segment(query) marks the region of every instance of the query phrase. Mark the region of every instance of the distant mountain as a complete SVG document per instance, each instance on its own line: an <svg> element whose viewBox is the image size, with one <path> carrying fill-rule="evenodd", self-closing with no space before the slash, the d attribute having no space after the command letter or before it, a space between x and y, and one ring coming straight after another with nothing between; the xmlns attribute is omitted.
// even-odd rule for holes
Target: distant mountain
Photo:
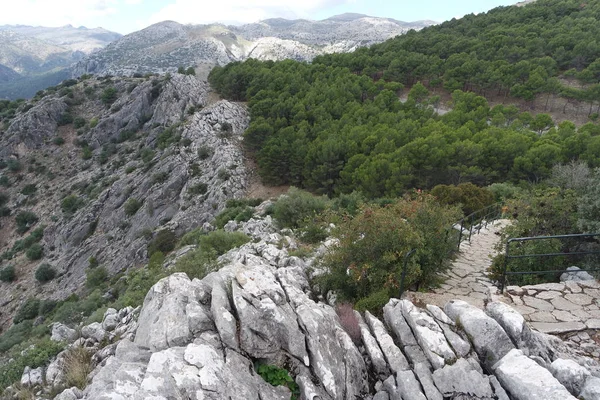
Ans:
<svg viewBox="0 0 600 400"><path fill-rule="evenodd" d="M322 21L292 20L276 18L239 26L226 26L221 24L201 25L184 25L171 21L162 22L120 38L101 50L79 61L73 70L74 76L90 73L96 74L127 75L138 73L175 71L178 66L221 65L234 61L240 61L251 57L264 60L278 60L287 58L305 61L310 61L316 56L324 53L352 51L359 47L379 43L413 29L420 29L434 23L430 21L403 22L385 18L372 17L360 14L342 14Z"/></svg>
<svg viewBox="0 0 600 400"><path fill-rule="evenodd" d="M66 72L68 67L86 55L104 47L111 41L118 39L122 35L99 28L89 29L84 27L76 28L68 26L58 28L36 27L20 25L5 25L0 27L0 98L31 97L35 92L48 86L56 84L68 76Z"/></svg>

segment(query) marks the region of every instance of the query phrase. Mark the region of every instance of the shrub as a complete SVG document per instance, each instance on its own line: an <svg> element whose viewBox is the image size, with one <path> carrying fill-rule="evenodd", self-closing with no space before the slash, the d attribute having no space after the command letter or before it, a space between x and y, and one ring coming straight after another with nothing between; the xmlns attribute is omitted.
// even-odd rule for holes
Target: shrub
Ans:
<svg viewBox="0 0 600 400"><path fill-rule="evenodd" d="M169 173L165 171L160 172L156 173L152 176L152 184L163 183L169 178Z"/></svg>
<svg viewBox="0 0 600 400"><path fill-rule="evenodd" d="M409 259L405 286L413 285L430 285L436 283L436 276L445 270L454 245L451 241L445 241L447 228L457 218L459 211L454 208L444 207L437 204L431 196L419 196L413 199L409 198L401 200L394 204L383 207L374 206L363 208L356 217L341 221L335 233L340 245L332 249L323 261L329 272L319 278L324 293L335 289L341 300L356 301L356 308L364 307L373 311L372 304L385 304L391 296L396 295L399 288L405 256L410 251L415 249L416 253Z"/></svg>
<svg viewBox="0 0 600 400"><path fill-rule="evenodd" d="M174 269L178 272L183 272L187 274L190 279L203 279L206 275L219 269L220 266L216 260L217 256L213 249L206 250L201 248L198 248L186 254L177 261Z"/></svg>
<svg viewBox="0 0 600 400"><path fill-rule="evenodd" d="M36 343L34 347L28 348L14 357L12 362L6 363L0 366L0 392L6 388L19 380L25 367L37 368L48 364L51 359L64 349L64 344L51 341L52 340L46 338Z"/></svg>
<svg viewBox="0 0 600 400"><path fill-rule="evenodd" d="M44 263L38 267L35 273L35 277L39 282L44 283L50 281L56 277L56 270L50 265L46 263Z"/></svg>
<svg viewBox="0 0 600 400"><path fill-rule="evenodd" d="M16 279L16 275L14 266L10 265L0 270L0 281L7 282L12 282Z"/></svg>
<svg viewBox="0 0 600 400"><path fill-rule="evenodd" d="M199 147L197 152L200 160L205 160L212 156L212 155L214 152L212 148L208 146L204 145L200 147Z"/></svg>
<svg viewBox="0 0 600 400"><path fill-rule="evenodd" d="M355 305L355 307L359 312L369 311L377 316L381 316L381 312L383 308L388 302L390 298L389 290L384 289L383 290L377 291L364 298L360 299Z"/></svg>
<svg viewBox="0 0 600 400"><path fill-rule="evenodd" d="M105 267L102 267L98 267L90 268L86 270L86 286L90 289L94 289L103 286L106 282L108 278L108 272Z"/></svg>
<svg viewBox="0 0 600 400"><path fill-rule="evenodd" d="M23 211L18 213L15 219L17 227L17 233L22 234L26 232L38 221L38 217L34 213L30 211Z"/></svg>
<svg viewBox="0 0 600 400"><path fill-rule="evenodd" d="M30 246L26 251L26 255L28 259L32 261L41 259L43 256L43 250L42 246L38 243L35 243ZM36 278L37 276L37 270L36 272Z"/></svg>
<svg viewBox="0 0 600 400"><path fill-rule="evenodd" d="M117 285L119 296L115 306L121 308L129 306L136 307L142 304L146 295L152 286L166 275L162 268L164 261L164 255L159 252L155 252L150 258L149 263L147 268L143 268L130 270L124 279L120 280L121 286Z"/></svg>
<svg viewBox="0 0 600 400"><path fill-rule="evenodd" d="M274 206L273 215L282 227L295 228L299 227L306 218L311 217L325 210L327 203L327 199L322 197L316 197L307 192L291 187L286 196L280 197Z"/></svg>
<svg viewBox="0 0 600 400"><path fill-rule="evenodd" d="M0 206L3 206L7 204L10 198L11 197L7 194L3 192L0 192Z"/></svg>
<svg viewBox="0 0 600 400"><path fill-rule="evenodd" d="M463 211L464 215L469 215L474 212L494 203L494 194L486 188L481 188L471 183L464 183L457 186L451 185L439 185L433 188L431 193L440 203L450 205L460 205Z"/></svg>
<svg viewBox="0 0 600 400"><path fill-rule="evenodd" d="M100 98L103 103L108 106L115 102L117 98L117 90L113 87L109 87L103 90Z"/></svg>
<svg viewBox="0 0 600 400"><path fill-rule="evenodd" d="M22 166L18 159L9 159L7 162L7 166L10 172L17 172L21 170L22 168Z"/></svg>
<svg viewBox="0 0 600 400"><path fill-rule="evenodd" d="M208 192L208 186L206 183L202 183L202 182L195 185L190 186L188 190L188 192L192 195L202 195Z"/></svg>
<svg viewBox="0 0 600 400"><path fill-rule="evenodd" d="M126 202L124 206L124 210L127 216L131 216L135 215L140 208L141 208L142 204L140 201L134 198L131 198Z"/></svg>
<svg viewBox="0 0 600 400"><path fill-rule="evenodd" d="M74 128L77 129L84 127L86 125L86 121L84 118L80 117L76 117L75 119L74 117L73 124Z"/></svg>
<svg viewBox="0 0 600 400"><path fill-rule="evenodd" d="M65 140L61 137L55 137L52 141L52 143L58 146L60 146L64 144L65 142Z"/></svg>
<svg viewBox="0 0 600 400"><path fill-rule="evenodd" d="M40 300L35 298L29 298L24 302L18 310L13 319L13 323L17 324L23 321L33 319L37 317L39 313L40 304L41 304Z"/></svg>
<svg viewBox="0 0 600 400"><path fill-rule="evenodd" d="M70 195L66 197L61 201L61 208L62 212L68 216L73 215L83 204L82 199L75 195Z"/></svg>
<svg viewBox="0 0 600 400"><path fill-rule="evenodd" d="M92 118L90 121L90 128L95 128L98 124L99 121L98 118Z"/></svg>
<svg viewBox="0 0 600 400"><path fill-rule="evenodd" d="M227 208L218 215L215 218L214 224L217 228L222 229L228 221L233 220L240 222L244 222L250 220L254 214L253 208L246 206L237 206L232 208Z"/></svg>
<svg viewBox="0 0 600 400"><path fill-rule="evenodd" d="M73 117L71 113L65 112L60 115L58 120L57 122L58 126L62 126L67 125L73 123L74 118Z"/></svg>
<svg viewBox="0 0 600 400"><path fill-rule="evenodd" d="M147 249L150 256L156 252L160 252L164 254L168 253L174 249L176 245L177 241L177 236L172 230L165 229L158 232L154 238L148 245Z"/></svg>
<svg viewBox="0 0 600 400"><path fill-rule="evenodd" d="M224 181L228 180L231 176L231 174L224 168L220 168L217 173L217 176L220 180Z"/></svg>
<svg viewBox="0 0 600 400"><path fill-rule="evenodd" d="M34 195L37 190L37 188L36 184L26 184L21 191L21 194L26 195Z"/></svg>
<svg viewBox="0 0 600 400"><path fill-rule="evenodd" d="M202 250L212 249L217 255L221 255L234 248L241 246L250 241L250 237L241 232L226 232L222 230L217 230L199 237L199 244Z"/></svg>
<svg viewBox="0 0 600 400"><path fill-rule="evenodd" d="M299 398L300 394L299 386L296 383L290 376L287 370L278 367L274 365L262 364L256 364L256 371L265 381L273 386L284 386L288 388L292 393L291 400L295 400Z"/></svg>

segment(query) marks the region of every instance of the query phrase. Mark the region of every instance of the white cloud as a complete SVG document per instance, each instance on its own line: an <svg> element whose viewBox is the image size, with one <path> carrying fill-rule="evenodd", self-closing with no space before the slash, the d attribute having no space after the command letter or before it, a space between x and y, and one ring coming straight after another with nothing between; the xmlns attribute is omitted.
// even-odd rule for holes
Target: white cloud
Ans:
<svg viewBox="0 0 600 400"><path fill-rule="evenodd" d="M167 20L172 20L182 23L190 23L194 24L215 22L234 23L248 23L274 17L314 19L314 12L321 9L337 5L353 3L354 0L236 0L219 0L213 1L199 0L176 0L150 17L149 24Z"/></svg>
<svg viewBox="0 0 600 400"><path fill-rule="evenodd" d="M68 24L79 25L86 25L88 24L95 25L93 20L117 13L120 0L20 0L4 7L0 16L0 24L16 24L50 26L60 26Z"/></svg>

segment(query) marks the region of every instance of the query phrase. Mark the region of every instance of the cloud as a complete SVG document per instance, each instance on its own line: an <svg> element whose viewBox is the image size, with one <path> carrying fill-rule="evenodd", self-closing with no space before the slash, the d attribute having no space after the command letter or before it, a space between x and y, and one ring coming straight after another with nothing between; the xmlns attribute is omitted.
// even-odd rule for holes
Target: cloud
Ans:
<svg viewBox="0 0 600 400"><path fill-rule="evenodd" d="M120 0L22 0L17 2L13 2L9 7L3 7L2 13L0 13L0 24L17 24L51 26L59 26L68 24L79 25L94 24L94 20L117 13Z"/></svg>
<svg viewBox="0 0 600 400"><path fill-rule="evenodd" d="M203 1L194 0L175 0L150 17L149 24L167 20L172 20L182 23L190 23L194 24L215 22L232 23L248 23L274 17L314 19L313 14L319 10L334 6L353 3L353 0L234 0Z"/></svg>

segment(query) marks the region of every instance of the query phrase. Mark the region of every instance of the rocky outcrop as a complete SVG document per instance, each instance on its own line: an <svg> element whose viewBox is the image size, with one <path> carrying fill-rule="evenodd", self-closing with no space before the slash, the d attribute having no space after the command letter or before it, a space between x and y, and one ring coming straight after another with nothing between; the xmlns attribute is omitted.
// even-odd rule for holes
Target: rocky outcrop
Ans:
<svg viewBox="0 0 600 400"><path fill-rule="evenodd" d="M37 288L33 276L36 267L28 267L29 276L18 276L28 290L13 292L11 285L0 285L0 297L9 302L0 315L0 326L5 325L22 300L32 296L61 300L84 287L89 260L92 256L111 274L148 262L147 246L160 230L169 230L178 235L198 227L211 220L222 210L229 199L244 197L247 179L240 139L250 121L245 105L224 101L208 102L209 85L193 76L173 74L169 76L143 78L89 79L69 87L64 92L44 97L28 110L18 115L0 138L0 161L19 160L22 179L17 181L6 169L0 172L13 186L2 191L10 196L12 215L22 211L34 212L40 221L34 228L45 225L43 240L44 258L38 262L50 264L59 274L56 280ZM15 224L3 223L0 230L4 232L0 247L7 251L19 237L11 232ZM67 212L60 206L66 196L75 197L76 210ZM64 114L83 123L76 133L73 123L57 126ZM101 97L114 88L114 101L109 108ZM28 183L35 186L35 194L22 195L21 191ZM137 202L137 209L124 210L128 201ZM60 138L65 144L54 144Z"/></svg>
<svg viewBox="0 0 600 400"><path fill-rule="evenodd" d="M83 392L84 399L143 399L147 398L234 399L290 399L289 389L268 385L257 372L256 363L277 365L288 370L298 385L301 399L394 399L439 400L453 398L498 400L517 399L594 399L598 379L576 357L570 360L558 358L560 341L532 332L523 320L518 320L510 306L495 304L488 306L488 313L460 301L449 302L445 311L431 305L422 309L407 301L392 299L384 309L384 321L369 313L355 315L361 339L352 338L342 327L333 306L313 300L306 271L315 260L290 257L288 251L296 242L276 231L269 217L240 224L237 229L252 233L255 240L220 257L224 267L200 280L191 280L183 273L174 274L158 282L147 295L140 313L136 332L116 344L114 354L105 358L93 373L90 385ZM108 325L116 310L109 310L100 327Z"/></svg>

